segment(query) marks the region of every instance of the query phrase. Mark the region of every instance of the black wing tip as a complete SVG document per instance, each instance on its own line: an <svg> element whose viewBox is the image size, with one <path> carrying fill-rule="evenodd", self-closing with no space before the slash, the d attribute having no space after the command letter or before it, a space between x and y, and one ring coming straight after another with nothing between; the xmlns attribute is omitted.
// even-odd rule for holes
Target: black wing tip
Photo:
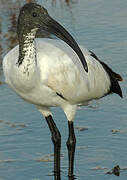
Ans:
<svg viewBox="0 0 127 180"><path fill-rule="evenodd" d="M123 79L121 75L114 72L112 73L114 73L114 77L115 77L117 81L123 81Z"/></svg>
<svg viewBox="0 0 127 180"><path fill-rule="evenodd" d="M121 89L120 87L120 92L117 94L122 98L123 98L123 94Z"/></svg>
<svg viewBox="0 0 127 180"><path fill-rule="evenodd" d="M122 99L123 97L123 95L122 90L119 84L118 80L113 77L110 76L111 85L110 90L109 94L110 93L114 93L118 94Z"/></svg>
<svg viewBox="0 0 127 180"><path fill-rule="evenodd" d="M112 93L116 93L117 94L122 98L123 98L123 96L121 88L118 81L123 81L123 80L122 76L113 71L108 65L101 61L100 60L96 55L96 54L89 50L90 53L92 57L94 57L97 61L101 62L100 63L103 67L109 76L111 83L111 85L110 90L108 94Z"/></svg>
<svg viewBox="0 0 127 180"><path fill-rule="evenodd" d="M119 93L117 93L122 99L123 97L122 91L121 90Z"/></svg>

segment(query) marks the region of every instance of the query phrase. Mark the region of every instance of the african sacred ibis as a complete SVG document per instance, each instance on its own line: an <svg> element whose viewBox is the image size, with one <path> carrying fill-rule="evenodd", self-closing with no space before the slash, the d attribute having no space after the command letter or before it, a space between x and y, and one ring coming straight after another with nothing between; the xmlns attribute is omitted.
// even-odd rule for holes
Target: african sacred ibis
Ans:
<svg viewBox="0 0 127 180"><path fill-rule="evenodd" d="M76 140L73 123L76 110L78 104L82 104L93 99L98 99L108 94L116 93L122 98L122 92L118 82L122 80L122 77L118 74L112 71L106 64L99 60L97 56L93 52L81 47L80 48L72 37L60 24L50 17L46 9L35 3L30 3L24 5L21 9L18 19L17 30L19 45L14 48L4 57L3 64L3 68L6 82L21 98L30 103L35 104L37 108L45 118L51 132L52 141L54 145L54 172L55 176L60 176L60 160L61 138L60 133L53 120L50 108L54 106L61 107L66 115L68 122L69 134L67 142L69 161L68 176L73 177L74 157ZM35 39L37 31L42 29L57 36L62 40L46 39Z"/></svg>

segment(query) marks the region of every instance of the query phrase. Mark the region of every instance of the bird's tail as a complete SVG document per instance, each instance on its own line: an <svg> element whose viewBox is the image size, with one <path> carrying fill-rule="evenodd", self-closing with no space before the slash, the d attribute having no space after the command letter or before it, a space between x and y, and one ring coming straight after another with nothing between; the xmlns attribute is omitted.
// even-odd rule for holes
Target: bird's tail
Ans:
<svg viewBox="0 0 127 180"><path fill-rule="evenodd" d="M122 98L123 97L121 88L118 81L123 81L123 78L120 76L122 75L120 75L115 72L106 64L99 59L96 55L96 54L89 50L89 52L90 52L92 57L93 57L100 62L103 67L108 74L110 78L111 84L110 90L108 94L112 93L116 93L117 94Z"/></svg>
<svg viewBox="0 0 127 180"><path fill-rule="evenodd" d="M117 81L123 81L123 79L121 75L116 73L112 71L112 73L114 77Z"/></svg>
<svg viewBox="0 0 127 180"><path fill-rule="evenodd" d="M119 81L123 81L123 80L122 76L113 71L108 65L101 61L100 62L109 75L111 81L111 85L110 92L108 93L112 93L112 92L117 94L122 98L123 97L121 88L118 82Z"/></svg>

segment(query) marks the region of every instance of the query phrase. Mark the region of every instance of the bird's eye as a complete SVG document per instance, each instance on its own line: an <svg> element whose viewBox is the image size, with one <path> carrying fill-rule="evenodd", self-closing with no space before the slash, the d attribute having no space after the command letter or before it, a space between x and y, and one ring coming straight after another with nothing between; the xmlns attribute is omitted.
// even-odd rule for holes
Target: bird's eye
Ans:
<svg viewBox="0 0 127 180"><path fill-rule="evenodd" d="M35 17L37 17L37 13L35 12L33 12L32 16Z"/></svg>

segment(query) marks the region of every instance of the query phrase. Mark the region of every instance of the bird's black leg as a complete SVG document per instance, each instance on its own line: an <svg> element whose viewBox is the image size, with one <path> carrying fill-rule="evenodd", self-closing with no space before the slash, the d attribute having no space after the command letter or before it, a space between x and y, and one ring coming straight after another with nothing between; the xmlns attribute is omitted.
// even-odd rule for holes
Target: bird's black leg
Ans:
<svg viewBox="0 0 127 180"><path fill-rule="evenodd" d="M61 136L59 131L54 121L53 120L52 116L50 114L47 118L46 116L45 118L48 124L51 134L51 138L54 145L54 175L56 180L60 180L60 157L61 141Z"/></svg>
<svg viewBox="0 0 127 180"><path fill-rule="evenodd" d="M74 157L75 151L76 141L76 137L75 136L73 122L72 121L68 121L69 134L67 142L68 153L69 161L68 176L72 178L74 178L73 170L74 168Z"/></svg>

